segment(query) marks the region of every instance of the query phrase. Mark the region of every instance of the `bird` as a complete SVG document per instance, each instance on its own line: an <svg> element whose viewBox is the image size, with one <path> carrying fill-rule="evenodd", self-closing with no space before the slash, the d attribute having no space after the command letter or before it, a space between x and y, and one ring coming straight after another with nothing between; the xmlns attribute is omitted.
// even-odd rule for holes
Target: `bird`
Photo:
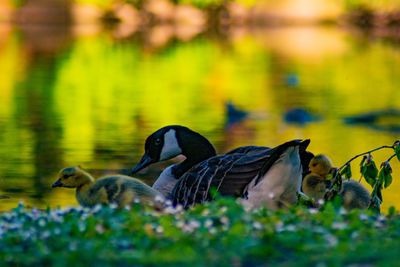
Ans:
<svg viewBox="0 0 400 267"><path fill-rule="evenodd" d="M309 166L310 173L305 176L302 185L302 190L306 195L315 199L324 199L324 197L331 184L331 181L327 179L327 175L334 169L332 161L326 155L321 154L317 155L310 161ZM349 210L354 208L365 209L368 207L370 200L370 194L366 188L358 182L352 179L342 182L342 187L339 193L343 201L343 207Z"/></svg>
<svg viewBox="0 0 400 267"><path fill-rule="evenodd" d="M329 174L333 167L333 164L331 160L326 155L320 154L312 158L309 164L309 169L311 173L316 174L322 177L326 177Z"/></svg>
<svg viewBox="0 0 400 267"><path fill-rule="evenodd" d="M132 175L153 163L170 159L181 154L187 157L183 162L171 165L163 171L152 186L175 204L180 204L185 208L214 199L209 189L214 187L221 196L232 196L242 198L247 207L258 206L265 202L262 198L269 194L263 194L261 188L268 187L271 194L276 189L287 188L281 184L288 182L293 177L293 188L300 188L303 170L308 171L308 164L313 156L312 152L305 151L310 141L293 140L273 148L258 146L245 146L234 149L225 154L217 156L214 148L206 138L198 133L180 125L170 125L162 128L153 133L145 141L145 152L137 166L132 171ZM281 201L279 191L270 201ZM292 197L289 202L296 202ZM270 205L276 207L280 205Z"/></svg>
<svg viewBox="0 0 400 267"><path fill-rule="evenodd" d="M51 187L57 187L76 188L76 199L81 206L90 207L100 204L107 205L115 202L120 208L133 204L136 199L140 200L141 203L149 204L150 202L156 205L158 201L154 201L158 196L161 201L163 199L162 195L156 190L145 184L139 180L128 176L118 175L107 176L96 179L90 174L78 166L76 167L68 167L63 169L59 172L57 177L58 179Z"/></svg>

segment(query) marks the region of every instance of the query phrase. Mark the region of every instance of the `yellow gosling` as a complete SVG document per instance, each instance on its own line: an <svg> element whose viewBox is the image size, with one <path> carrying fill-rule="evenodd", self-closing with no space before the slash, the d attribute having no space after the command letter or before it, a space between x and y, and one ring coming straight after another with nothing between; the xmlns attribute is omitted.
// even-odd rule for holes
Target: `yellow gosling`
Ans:
<svg viewBox="0 0 400 267"><path fill-rule="evenodd" d="M330 171L333 167L333 164L331 160L325 155L320 154L320 155L315 156L310 162L309 164L309 168L312 173L319 175L322 177L326 177L326 176Z"/></svg>
<svg viewBox="0 0 400 267"><path fill-rule="evenodd" d="M58 175L58 180L51 187L57 187L76 188L76 198L80 205L88 207L91 207L97 204L102 204L107 205L112 203L116 203L121 208L127 205L131 205L135 199L139 199L143 203L147 204L151 202L154 203L155 197L158 196L162 198L161 194L156 190L150 187L139 180L128 176L120 175L116 175L108 176L96 179L87 172L78 167L69 167L61 170Z"/></svg>
<svg viewBox="0 0 400 267"><path fill-rule="evenodd" d="M368 208L368 207L370 200L370 194L367 189L358 182L354 180L350 180L348 181L344 181L342 185L342 189L340 193L343 199L343 206L347 209L351 209L355 208L364 209Z"/></svg>
<svg viewBox="0 0 400 267"><path fill-rule="evenodd" d="M330 182L323 177L319 175L313 173L309 173L311 174L306 175L302 183L302 190L306 195L315 199L316 200L320 199L324 199L324 196L330 184Z"/></svg>
<svg viewBox="0 0 400 267"><path fill-rule="evenodd" d="M324 199L324 196L330 185L330 181L326 180L328 173L332 170L333 166L331 160L327 156L323 155L317 155L310 161L309 168L311 172L303 179L302 185L302 189L305 194L310 197L314 198L316 200L320 199ZM361 184L354 180L343 181L341 192L340 190L339 194L343 200L343 206L347 209L359 208L360 209L365 209L368 207L370 199L370 194L366 188Z"/></svg>

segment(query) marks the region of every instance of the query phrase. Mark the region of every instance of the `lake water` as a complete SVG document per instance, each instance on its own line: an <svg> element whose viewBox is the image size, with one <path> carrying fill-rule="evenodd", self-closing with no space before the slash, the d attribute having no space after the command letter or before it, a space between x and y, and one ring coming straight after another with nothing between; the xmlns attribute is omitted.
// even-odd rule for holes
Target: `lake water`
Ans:
<svg viewBox="0 0 400 267"><path fill-rule="evenodd" d="M20 29L7 25L0 25L0 194L11 198L0 200L0 210L7 210L16 206L19 201L24 201L27 206L50 207L77 205L73 189L51 187L60 168L79 165L97 175L113 173L126 173L140 160L146 136L161 127L170 124L185 125L199 132L208 138L220 153L242 145L258 145L275 146L291 139L311 139L309 150L316 154L325 152L338 167L356 154L384 145L392 145L400 136L398 128L387 129L386 125L400 125L400 117L396 116L381 120L379 127L345 124L344 117L380 110L400 109L400 45L386 40L378 39L339 27L302 26L247 29L233 29L222 35L211 33L191 34L166 27L157 27L145 32L118 31L94 25L70 28L33 28ZM383 191L383 211L392 205L400 209L400 163L393 158L393 185ZM285 121L285 114L295 108L306 110L314 120L303 125ZM249 114L243 121L226 127L228 102ZM171 161L152 166L137 176L150 184ZM383 150L373 154L378 164L393 154L391 150ZM352 164L354 177L358 179L359 160Z"/></svg>

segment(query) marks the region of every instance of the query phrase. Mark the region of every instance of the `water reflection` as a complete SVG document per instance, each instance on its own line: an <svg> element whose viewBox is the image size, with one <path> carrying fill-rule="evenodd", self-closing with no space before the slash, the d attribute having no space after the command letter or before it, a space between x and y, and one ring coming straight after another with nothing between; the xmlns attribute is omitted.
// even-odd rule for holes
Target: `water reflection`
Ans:
<svg viewBox="0 0 400 267"><path fill-rule="evenodd" d="M355 154L383 145L391 145L398 137L396 133L378 131L360 126L352 127L343 123L345 116L381 109L399 108L400 56L398 47L385 42L360 39L341 29L333 27L280 27L257 29L232 28L224 35L189 33L183 37L181 29L150 29L121 33L122 29L104 30L98 25L70 28L48 29L12 28L2 24L0 41L0 125L2 130L0 134L0 193L12 198L0 200L2 210L12 208L23 198L28 205L36 205L40 207L76 204L73 190L52 190L51 185L58 170L67 166L80 165L98 175L115 172L121 173L132 167L138 161L143 150L143 143L148 134L167 124L182 124L202 133L214 144L220 153L237 146L250 144L274 146L290 139L311 138L310 150L316 153L327 153L338 166ZM324 120L318 120L302 125L285 122L285 114L292 109L303 109L322 116ZM393 162L394 183L389 190L384 190L384 209L397 203L399 163ZM248 114L246 118L226 128L226 106L229 102ZM155 166L138 176L150 183L168 163ZM390 156L389 152L378 152L375 159L381 162ZM288 74L297 77L296 83L288 83ZM354 174L359 164L354 163Z"/></svg>

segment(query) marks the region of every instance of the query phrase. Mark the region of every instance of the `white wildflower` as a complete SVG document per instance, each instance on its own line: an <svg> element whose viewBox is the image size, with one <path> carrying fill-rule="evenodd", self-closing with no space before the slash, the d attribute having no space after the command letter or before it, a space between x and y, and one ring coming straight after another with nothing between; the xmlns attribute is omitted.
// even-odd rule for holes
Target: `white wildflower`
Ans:
<svg viewBox="0 0 400 267"><path fill-rule="evenodd" d="M380 222L384 222L386 220L386 216L382 214L381 215L380 214L378 218L377 218Z"/></svg>
<svg viewBox="0 0 400 267"><path fill-rule="evenodd" d="M343 216L344 215L348 214L348 212L345 208L341 207L339 211L339 214Z"/></svg>
<svg viewBox="0 0 400 267"><path fill-rule="evenodd" d="M204 215L204 217L209 215L210 214L210 210L208 209L204 209L201 214L203 217Z"/></svg>
<svg viewBox="0 0 400 267"><path fill-rule="evenodd" d="M40 237L42 238L40 239L48 239L46 238L50 237L51 234L50 233L47 229L46 231L42 232Z"/></svg>
<svg viewBox="0 0 400 267"><path fill-rule="evenodd" d="M316 208L309 208L308 210L309 214L314 215L318 213L320 211Z"/></svg>
<svg viewBox="0 0 400 267"><path fill-rule="evenodd" d="M215 227L211 227L209 230L209 233L213 235L217 233L217 229Z"/></svg>
<svg viewBox="0 0 400 267"><path fill-rule="evenodd" d="M201 224L200 223L199 221L192 219L191 219L188 224L188 226L194 229L195 229L199 228Z"/></svg>
<svg viewBox="0 0 400 267"><path fill-rule="evenodd" d="M342 230L348 228L348 224L344 222L333 222L331 226L333 230L334 229L337 230Z"/></svg>
<svg viewBox="0 0 400 267"><path fill-rule="evenodd" d="M54 231L54 235L60 235L61 233L61 229L59 228L55 228Z"/></svg>
<svg viewBox="0 0 400 267"><path fill-rule="evenodd" d="M156 195L155 200L156 202L163 203L165 201L164 197L160 195Z"/></svg>
<svg viewBox="0 0 400 267"><path fill-rule="evenodd" d="M229 218L225 216L223 216L220 218L220 222L224 224L224 225L228 225L229 223Z"/></svg>
<svg viewBox="0 0 400 267"><path fill-rule="evenodd" d="M363 220L367 220L369 218L368 215L367 215L363 213L362 212L359 216L359 219L365 221Z"/></svg>
<svg viewBox="0 0 400 267"><path fill-rule="evenodd" d="M356 232L352 232L351 237L353 239L355 239L359 237L359 233L355 231Z"/></svg>
<svg viewBox="0 0 400 267"><path fill-rule="evenodd" d="M45 219L41 218L40 220L39 218L38 224L40 227L44 227L46 224L46 223Z"/></svg>
<svg viewBox="0 0 400 267"><path fill-rule="evenodd" d="M164 231L164 230L163 226L158 226L155 228L155 232L159 234L163 233Z"/></svg>
<svg viewBox="0 0 400 267"><path fill-rule="evenodd" d="M180 220L176 222L176 227L179 227L177 228L182 229L185 225L186 224L182 221Z"/></svg>
<svg viewBox="0 0 400 267"><path fill-rule="evenodd" d="M259 221L255 221L254 223L253 221L253 228L254 228L258 230L262 230L264 227L263 226Z"/></svg>
<svg viewBox="0 0 400 267"><path fill-rule="evenodd" d="M71 242L68 247L69 250L72 251L76 251L78 246L77 247L77 242Z"/></svg>
<svg viewBox="0 0 400 267"><path fill-rule="evenodd" d="M78 228L80 232L84 232L86 230L86 226L85 223L81 222L78 224Z"/></svg>
<svg viewBox="0 0 400 267"><path fill-rule="evenodd" d="M222 213L225 213L227 211L227 207L226 206L222 206L220 209L221 214Z"/></svg>
<svg viewBox="0 0 400 267"><path fill-rule="evenodd" d="M374 227L377 228L381 228L385 225L379 221L377 221L374 223Z"/></svg>
<svg viewBox="0 0 400 267"><path fill-rule="evenodd" d="M334 247L338 245L338 238L335 236L331 234L326 234L325 237L325 239L330 247Z"/></svg>
<svg viewBox="0 0 400 267"><path fill-rule="evenodd" d="M285 230L289 232L294 232L298 229L297 228L295 225L291 224L288 224L290 225L287 225Z"/></svg>
<svg viewBox="0 0 400 267"><path fill-rule="evenodd" d="M117 210L118 206L116 203L111 203L109 206L110 208L115 210L116 208Z"/></svg>
<svg viewBox="0 0 400 267"><path fill-rule="evenodd" d="M102 206L101 204L97 204L93 207L92 211L95 215L97 213L101 210Z"/></svg>
<svg viewBox="0 0 400 267"><path fill-rule="evenodd" d="M213 225L213 221L210 219L206 219L204 223L204 226L207 228L211 227Z"/></svg>
<svg viewBox="0 0 400 267"><path fill-rule="evenodd" d="M105 229L103 225L99 223L100 224L96 224L95 229L97 233L102 234L104 233Z"/></svg>

